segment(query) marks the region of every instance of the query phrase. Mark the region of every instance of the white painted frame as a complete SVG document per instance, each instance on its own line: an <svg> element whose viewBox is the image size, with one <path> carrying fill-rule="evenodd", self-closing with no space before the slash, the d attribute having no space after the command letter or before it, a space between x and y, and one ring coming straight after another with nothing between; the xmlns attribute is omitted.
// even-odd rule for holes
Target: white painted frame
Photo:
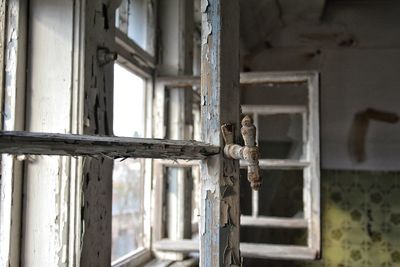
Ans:
<svg viewBox="0 0 400 267"><path fill-rule="evenodd" d="M27 2L18 0L2 1L0 7L2 16L0 20L1 26L0 25L1 35L0 42L2 63L1 61L1 81L2 89L0 93L1 97L1 129L12 131L23 129L25 120L24 100L25 96L26 70L26 50L27 32L25 27L27 20ZM22 180L23 174L23 166L16 156L8 155L1 155L1 177L0 190L1 194L0 209L0 266L20 266L20 261L21 244L22 196L23 184Z"/></svg>
<svg viewBox="0 0 400 267"><path fill-rule="evenodd" d="M258 192L252 191L252 216L241 216L241 225L272 228L307 229L308 233L307 246L279 245L263 244L241 243L241 253L245 257L299 260L314 260L320 257L321 244L320 215L320 165L319 122L319 73L314 71L289 72L275 72L241 73L240 80L240 85L266 84L270 86L285 84L306 85L308 94L308 106L278 105L262 105L258 106L242 105L243 114L253 114L255 125L258 126L258 115L291 114L301 114L303 121L303 156L298 160L259 159L260 169L271 170L303 170L304 176L303 192L304 218L283 218L262 216L258 215ZM154 248L161 251L175 251L198 252L198 245L190 240L173 241L165 239L155 243ZM199 77L185 77L164 77L160 79L164 84L185 86L190 85L194 86L199 84ZM163 164L182 167L189 167L200 163L197 161L180 161L162 160ZM246 162L242 161L241 168L246 168Z"/></svg>
<svg viewBox="0 0 400 267"><path fill-rule="evenodd" d="M251 105L242 107L243 114L253 114L255 125L258 125L258 115L290 114L300 114L302 118L303 138L303 154L299 160L278 160L260 159L260 169L275 169L279 170L298 169L303 170L304 183L303 184L303 204L304 218L283 218L259 216L258 209L259 198L258 193L253 191L252 196L252 216L242 216L240 225L275 228L298 228L307 229L307 246L305 249L309 249L310 260L319 258L321 246L320 217L320 154L319 131L319 73L310 71L308 72L284 72L250 73L243 73L241 79L241 84L266 84L275 85L291 83L292 84L303 84L307 86L308 102L306 106L297 106L289 105L279 106L263 105L257 106ZM292 248L288 248L283 251L292 251ZM292 90L296 90L295 86Z"/></svg>

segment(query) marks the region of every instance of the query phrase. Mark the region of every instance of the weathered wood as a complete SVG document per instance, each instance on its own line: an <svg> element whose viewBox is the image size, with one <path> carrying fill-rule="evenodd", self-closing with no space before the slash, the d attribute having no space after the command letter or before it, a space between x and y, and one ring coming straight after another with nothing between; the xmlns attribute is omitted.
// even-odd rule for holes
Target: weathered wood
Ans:
<svg viewBox="0 0 400 267"><path fill-rule="evenodd" d="M311 71L304 71L290 72L288 76L288 72L275 72L244 72L240 73L240 85L265 84L269 84L273 85L282 84L307 84L309 76L315 73ZM157 78L157 81L163 82L167 85L172 86L200 86L200 76L162 76Z"/></svg>
<svg viewBox="0 0 400 267"><path fill-rule="evenodd" d="M220 126L226 123L231 123L235 130L235 138L239 137L239 110L240 101L239 96L240 92L239 85L239 0L202 0L202 40L201 97L202 119L202 140L221 147L223 144ZM201 238L200 259L200 266L240 266L241 260L239 245L240 209L239 162L235 160L226 159L222 152L218 155L204 160L201 165L202 190L201 195L201 213L200 234Z"/></svg>
<svg viewBox="0 0 400 267"><path fill-rule="evenodd" d="M320 139L319 116L319 72L315 72L309 74L308 81L309 104L308 111L309 109L308 120L308 145L306 155L307 159L310 163L309 167L304 169L304 190L303 195L305 208L304 213L306 218L309 219L308 236L308 246L312 249L317 252L317 257L320 257L321 245L321 216L320 193Z"/></svg>
<svg viewBox="0 0 400 267"><path fill-rule="evenodd" d="M246 258L278 259L299 260L311 260L316 259L317 255L315 251L310 248L302 246L285 245L281 245L246 243L240 243L240 248L242 256ZM177 241L165 240L157 242L153 246L158 250L162 251L185 252L192 252L194 253L199 251L199 245L197 240L181 240Z"/></svg>
<svg viewBox="0 0 400 267"><path fill-rule="evenodd" d="M84 93L83 114L84 127L82 134L92 135L96 134L105 135L113 135L113 82L114 66L113 62L103 65L98 62L97 54L100 47L111 52L115 52L115 5L120 1L94 0L87 0L82 3L83 11L80 15L82 19L84 44L82 45L83 55L81 68L83 72L82 84ZM82 183L78 186L82 193L80 218L81 222L81 231L79 256L80 266L95 266L111 263L112 237L112 183L113 161L107 157L99 157L99 159L85 158L83 165Z"/></svg>
<svg viewBox="0 0 400 267"><path fill-rule="evenodd" d="M302 246L287 245L263 244L241 243L240 246L243 256L249 258L273 259L290 260L315 260L318 256L317 252L310 248Z"/></svg>
<svg viewBox="0 0 400 267"><path fill-rule="evenodd" d="M200 77L196 76L159 76L161 77L157 77L156 82L162 84L166 87L183 88L190 88L194 86L200 86Z"/></svg>
<svg viewBox="0 0 400 267"><path fill-rule="evenodd" d="M219 147L195 141L189 141L139 138L119 137L96 136L63 134L39 133L17 132L8 132L4 131L0 133L0 153L14 154L51 155L91 156L103 156L114 159L131 157L136 158L147 158L186 159L190 160L195 159L202 159L219 153Z"/></svg>
<svg viewBox="0 0 400 267"><path fill-rule="evenodd" d="M147 66L151 68L154 68L156 64L155 62L155 58L145 50L129 38L125 33L118 29L116 29L115 32L115 37L116 45L119 46L126 51L131 54L131 56L138 58L138 60Z"/></svg>
<svg viewBox="0 0 400 267"><path fill-rule="evenodd" d="M298 169L300 170L305 168L309 166L310 164L309 162L297 160L285 160L265 159L259 159L259 165L261 169L272 170L287 170ZM248 165L249 164L245 161L241 161L240 163L240 167L245 169Z"/></svg>
<svg viewBox="0 0 400 267"><path fill-rule="evenodd" d="M285 72L246 72L240 74L240 84L243 85L266 84L276 85L277 84L300 84L298 85L304 84L308 82L308 77L314 72L302 71L296 72L289 72L291 73Z"/></svg>
<svg viewBox="0 0 400 267"><path fill-rule="evenodd" d="M186 168L190 168L194 166L199 166L200 163L202 163L198 160L173 160L165 159L163 160L159 160L159 161L163 166L168 167Z"/></svg>
<svg viewBox="0 0 400 267"><path fill-rule="evenodd" d="M180 252L188 253L193 252L199 252L199 240L189 240L191 239L177 240L164 239L156 242L153 244L154 249L161 251Z"/></svg>
<svg viewBox="0 0 400 267"><path fill-rule="evenodd" d="M288 218L268 217L260 216L256 217L250 216L243 216L242 214L241 219L241 225L250 226L264 227L269 228L294 228L307 229L308 223L308 221L302 218Z"/></svg>
<svg viewBox="0 0 400 267"><path fill-rule="evenodd" d="M27 1L9 0L0 2L1 28L2 33L1 44L2 65L1 70L1 107L2 116L1 129L6 130L22 130L24 126L26 70L27 14L28 6ZM21 230L23 199L22 193L23 189L23 164L17 160L12 156L2 154L0 163L1 175L0 190L2 195L0 203L0 266L21 266Z"/></svg>
<svg viewBox="0 0 400 267"><path fill-rule="evenodd" d="M259 115L266 115L285 114L303 114L307 112L307 108L306 106L296 105L242 105L242 112L245 114L253 114L257 113Z"/></svg>

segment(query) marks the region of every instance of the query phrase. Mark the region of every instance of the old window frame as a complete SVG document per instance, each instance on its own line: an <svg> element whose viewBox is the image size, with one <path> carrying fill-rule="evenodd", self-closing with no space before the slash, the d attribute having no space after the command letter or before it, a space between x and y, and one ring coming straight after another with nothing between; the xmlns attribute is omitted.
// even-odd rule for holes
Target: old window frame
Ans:
<svg viewBox="0 0 400 267"><path fill-rule="evenodd" d="M143 204L142 208L143 224L143 232L144 236L143 239L144 243L142 247L128 253L118 258L111 262L111 266L137 266L151 259L150 244L151 229L150 220L150 207L151 183L148 182L151 177L151 160L147 159L140 159L141 165L141 177L143 184ZM144 134L144 138L151 138L151 121L152 91L153 77L146 69L144 70L129 58L127 59L120 54L118 54L118 58L114 64L118 64L122 67L141 78L145 81L145 86L143 103L144 111L144 123L145 121ZM130 51L135 52L134 48L130 47ZM119 48L118 51L122 51L124 49Z"/></svg>
<svg viewBox="0 0 400 267"><path fill-rule="evenodd" d="M232 187L234 191L238 189L238 162L225 159L221 153L219 127L226 119L237 125L239 121L239 92L233 92L230 105L225 100L230 93L232 82L238 86L238 61L239 43L239 27L234 22L238 22L238 1L216 0L208 10L204 10L203 29L204 38L214 40L204 47L203 52L214 56L213 60L203 56L203 62L207 72L213 75L215 79L209 79L209 75L204 75L202 93L208 104L202 110L203 125L215 129L213 136L206 132L203 137L205 141L212 143L211 145L204 142L163 140L83 135L22 132L0 132L0 153L19 154L48 155L91 156L107 157L110 159L123 157L163 158L176 159L204 159L211 157L210 159L203 161L203 165L213 169L217 172L210 175L209 181L216 180L219 185L219 178L227 174L221 168L223 164L231 165L236 171ZM216 185L216 194L209 204L212 210L205 209L207 213L202 217L210 218L214 215L218 216L215 221L203 219L202 229L210 238L228 238L223 243L232 245L230 260L234 260L234 264L239 264L238 231L236 226L228 236L219 225L226 219L219 212L223 208L218 198L221 189ZM203 251L202 255L201 266L207 266L214 262L220 265L229 263L223 259L225 251L222 244L214 242L210 243L211 239L202 238ZM234 210L238 210L238 193L234 197L230 196L226 199ZM220 31L207 32L208 22L221 27ZM222 47L230 48L228 53L220 53L225 50L218 46L213 46L209 44L222 42ZM205 249L214 249L219 256L213 258ZM239 218L237 211L234 216L229 218L234 221L234 225L238 225ZM99 76L109 75L108 70L97 70ZM99 247L89 243L87 248L90 252ZM85 240L93 236L93 228L91 232L85 235ZM225 116L220 114L219 110L229 109ZM106 9L103 4L103 17L107 15ZM210 124L205 118L208 118L213 114ZM108 249L110 244L100 244ZM97 213L90 209L90 216ZM212 166L211 161L216 161L217 165ZM96 3L89 3L89 8ZM107 25L105 17L103 26ZM100 184L94 191L104 185ZM230 18L222 21L222 17ZM215 63L215 71L211 72ZM95 258L89 262L96 262ZM211 234L216 232L216 236ZM94 9L90 10L98 12Z"/></svg>
<svg viewBox="0 0 400 267"><path fill-rule="evenodd" d="M175 160L164 159L162 160L154 160L154 183L153 187L154 193L153 208L153 218L152 222L153 228L152 248L154 253L161 259L169 259L169 255L161 252L154 248L158 242L166 238L166 218L168 215L166 199L167 197L166 183L167 177L167 168L177 168L189 170L193 167L199 167L199 161ZM180 76L166 77L162 76L156 78L155 87L155 96L154 113L155 125L159 126L154 129L154 135L159 138L164 138L168 128L166 114L167 105L166 100L166 96L171 88L172 89L191 90L193 98L198 98L200 101L200 94L194 89L200 87L200 81L198 77L186 76ZM181 227L193 228L192 221L187 218L182 223ZM176 200L182 202L184 198ZM186 112L192 112L190 109Z"/></svg>
<svg viewBox="0 0 400 267"><path fill-rule="evenodd" d="M157 7L152 0L146 0L146 19L145 29L146 33L145 48L142 47L134 40L128 36L128 32L129 23L127 23L125 31L116 26L115 33L116 52L118 56L116 62L131 72L144 79L146 84L144 104L145 110L145 138L152 138L152 118L154 78L156 63L156 59L149 51L155 52L155 16ZM152 257L151 252L151 217L152 159L141 159L142 163L142 172L144 184L143 208L144 246L143 248L133 251L113 261L110 266L139 266L145 262L149 261ZM116 11L116 21L120 19L119 11ZM123 1L120 6L129 4L130 2ZM129 22L134 23L130 18Z"/></svg>
<svg viewBox="0 0 400 267"><path fill-rule="evenodd" d="M320 152L319 129L319 73L315 71L304 71L300 72L287 72L243 73L241 76L241 84L244 85L266 84L271 86L285 84L306 85L307 89L307 104L303 106L284 105L280 106L270 106L266 105L256 106L250 106L242 105L242 112L245 114L254 114L256 127L258 123L258 115L287 114L299 114L302 118L303 142L303 152L302 157L298 160L288 160L260 159L260 169L288 170L292 169L303 170L304 183L303 184L303 206L304 218L279 218L275 217L259 216L258 211L258 192L252 192L252 204L253 212L252 216L241 216L241 225L275 228L282 228L286 229L295 228L307 230L307 246L281 245L261 245L258 253L254 253L253 257L258 257L263 258L262 252L266 255L271 254L271 258L286 259L303 259L312 260L320 258L321 246L321 240L320 217L321 213L320 200ZM275 249L281 251L282 255L272 255ZM246 244L246 246L255 247L257 244ZM245 162L241 166L246 167Z"/></svg>
<svg viewBox="0 0 400 267"><path fill-rule="evenodd" d="M11 0L6 2L2 2L0 6L0 11L2 15L0 19L0 26L1 34L0 38L1 58L1 71L0 78L2 89L0 93L2 119L1 120L1 129L11 131L22 130L24 126L24 106L26 75L26 53L27 31L25 26L27 22L27 5L24 1L16 0ZM0 264L16 266L20 264L21 228L22 192L23 188L22 183L22 163L16 156L10 155L1 155L1 180L0 187L2 194L2 198L0 202Z"/></svg>
<svg viewBox="0 0 400 267"><path fill-rule="evenodd" d="M287 71L283 72L256 72L240 73L240 85L266 84L272 86L284 84L307 85L308 104L304 106L294 106L290 105L270 106L263 105L259 106L242 105L242 114L301 114L302 118L303 136L305 143L303 147L305 157L297 160L260 159L260 169L269 169L288 170L292 169L303 170L304 174L303 197L305 218L282 218L262 216L258 216L258 192L252 191L252 202L253 212L252 216L241 215L241 225L245 226L294 229L307 229L307 246L241 243L241 252L244 257L255 258L283 259L296 260L314 260L319 258L321 250L320 207L320 178L319 123L319 73L315 71ZM159 238L154 245L155 251L192 252L198 252L198 246L194 240L183 240L175 241ZM181 76L177 77L159 77L160 87L167 86L189 88L200 85L200 77L190 76ZM165 166L190 167L200 163L195 161L171 161L165 160L160 162ZM246 168L246 163L241 161L241 168ZM256 127L258 123L256 115L255 120Z"/></svg>

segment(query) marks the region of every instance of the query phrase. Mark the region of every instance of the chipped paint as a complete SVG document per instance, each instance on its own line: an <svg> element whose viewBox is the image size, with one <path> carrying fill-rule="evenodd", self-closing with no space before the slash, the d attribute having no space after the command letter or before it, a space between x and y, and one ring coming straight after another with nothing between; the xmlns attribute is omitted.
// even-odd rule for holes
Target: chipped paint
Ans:
<svg viewBox="0 0 400 267"><path fill-rule="evenodd" d="M239 119L239 64L238 60L239 50L238 0L219 0L213 1L203 0L201 8L202 12L202 72L201 81L202 101L201 105L202 111L203 141L215 145L222 146L220 127L223 123L230 122L238 123ZM202 178L201 231L200 266L231 266L240 265L239 236L240 215L239 202L239 166L237 161L227 159L221 154L210 157L202 162L201 167ZM224 109L224 113L219 112Z"/></svg>
<svg viewBox="0 0 400 267"><path fill-rule="evenodd" d="M107 27L115 24L115 9L120 0L87 0L85 4L84 25L86 25L84 32L85 43L83 48L85 57L83 69L85 70L83 75L84 83L84 117L86 122L82 134L112 135L113 97L113 64L104 64L98 61L97 48L103 48L109 51L115 51L114 27ZM112 193L112 175L113 161L105 156L97 159L87 158L83 164L83 177L87 180L83 184L82 206L81 249L80 266L97 266L111 263L111 225Z"/></svg>
<svg viewBox="0 0 400 267"><path fill-rule="evenodd" d="M25 9L24 1L9 0L0 2L1 18L1 47L3 52L1 56L2 73L0 74L1 82L4 86L4 91L1 97L1 103L3 108L2 113L3 120L1 125L3 130L19 130L23 121L18 121L23 118L24 110L16 103L24 97L24 92L17 93L17 88L25 88L25 59L24 61L25 42L24 25ZM1 181L0 186L1 190L0 213L0 266L20 266L20 235L22 183L20 177L22 170L20 162L15 161L13 156L5 155L1 155Z"/></svg>
<svg viewBox="0 0 400 267"><path fill-rule="evenodd" d="M203 18L203 26L202 24L203 29L202 38L202 43L201 41L202 46L207 44L209 36L211 35L212 31L212 26L210 22L209 23L207 8L208 10L209 4L208 0L203 0L205 1L201 1L201 8L202 16L206 18Z"/></svg>

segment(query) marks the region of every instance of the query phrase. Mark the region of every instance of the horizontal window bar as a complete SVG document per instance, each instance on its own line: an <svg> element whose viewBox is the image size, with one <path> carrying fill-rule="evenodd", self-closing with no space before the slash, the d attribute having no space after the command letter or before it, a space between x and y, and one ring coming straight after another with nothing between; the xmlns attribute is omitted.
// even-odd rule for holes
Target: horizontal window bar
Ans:
<svg viewBox="0 0 400 267"><path fill-rule="evenodd" d="M309 166L311 164L308 162L296 160L286 160L266 159L259 159L259 165L261 169L265 169L286 170L299 169L303 169ZM240 161L240 167L243 168L247 168L248 166L248 162L244 161Z"/></svg>
<svg viewBox="0 0 400 267"><path fill-rule="evenodd" d="M177 87L175 88L187 87L200 86L200 77L198 76L162 76L156 78L156 82L163 85L163 86L170 87Z"/></svg>
<svg viewBox="0 0 400 267"><path fill-rule="evenodd" d="M286 170L299 169L303 169L309 166L310 164L309 162L296 160L286 160L266 159L260 159L259 164L261 169L267 169ZM183 168L196 166L200 164L200 162L196 160L174 160L164 159L157 162L167 167L172 167ZM248 163L242 159L240 162L240 166L244 169L248 167Z"/></svg>
<svg viewBox="0 0 400 267"><path fill-rule="evenodd" d="M202 159L219 153L221 148L200 142L194 141L136 138L124 137L97 136L47 133L17 132L8 132L2 131L0 134L0 153L14 154L51 155L92 156L103 156L115 159L122 158L149 158L172 159L185 159L189 160L198 159Z"/></svg>
<svg viewBox="0 0 400 267"><path fill-rule="evenodd" d="M195 166L199 166L200 162L201 161L195 160L173 160L165 159L163 160L159 160L155 163L159 163L166 167L185 168L189 168Z"/></svg>
<svg viewBox="0 0 400 267"><path fill-rule="evenodd" d="M255 217L249 216L243 216L242 214L241 219L241 225L248 226L253 226L271 228L285 228L302 229L306 229L308 226L307 220L306 220L302 218L289 218L269 217L259 216Z"/></svg>
<svg viewBox="0 0 400 267"><path fill-rule="evenodd" d="M307 71L297 71L295 72L246 72L240 74L240 84L271 84L304 84L308 82L310 77L317 75L317 72Z"/></svg>
<svg viewBox="0 0 400 267"><path fill-rule="evenodd" d="M318 75L318 72L308 71L299 71L295 72L248 72L240 73L240 84L244 85L259 84L304 84L309 82L310 77ZM199 86L201 80L200 76L162 76L157 78L157 81L160 82L165 83L166 86L174 86L178 87L183 86L183 87L190 86Z"/></svg>
<svg viewBox="0 0 400 267"><path fill-rule="evenodd" d="M289 260L314 260L319 258L319 252L311 248L305 246L285 245L266 244L244 243L240 243L241 252L243 257L252 258L276 259Z"/></svg>
<svg viewBox="0 0 400 267"><path fill-rule="evenodd" d="M296 105L258 105L260 106L252 105L250 106L246 105L242 105L242 113L247 114L252 114L256 113L259 115L264 115L285 114L304 114L308 111L306 106Z"/></svg>
<svg viewBox="0 0 400 267"><path fill-rule="evenodd" d="M129 53L135 57L142 61L147 65L152 68L155 68L156 64L156 61L154 57L141 47L134 41L130 38L125 33L118 29L117 28L115 34L116 38L116 44L124 49Z"/></svg>
<svg viewBox="0 0 400 267"><path fill-rule="evenodd" d="M262 244L248 243L241 243L240 245L241 255L246 258L257 258L276 259L299 260L312 260L318 258L318 252L308 247L303 246L285 245ZM185 253L198 252L200 244L198 240L171 240L165 239L160 241L155 242L154 249L161 251L170 252L181 252Z"/></svg>

